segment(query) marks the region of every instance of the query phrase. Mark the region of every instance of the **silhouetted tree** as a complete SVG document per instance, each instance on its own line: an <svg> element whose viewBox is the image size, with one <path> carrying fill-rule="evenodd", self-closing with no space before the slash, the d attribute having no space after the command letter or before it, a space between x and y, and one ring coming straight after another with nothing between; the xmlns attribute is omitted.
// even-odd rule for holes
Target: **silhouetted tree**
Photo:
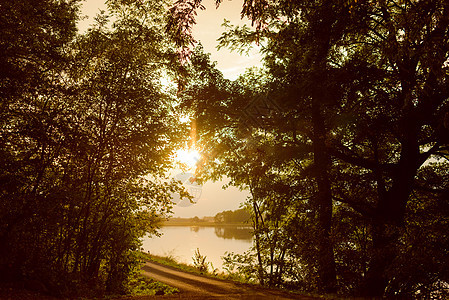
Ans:
<svg viewBox="0 0 449 300"><path fill-rule="evenodd" d="M174 96L162 91L161 78L175 72L178 64L170 42L163 34L165 6L148 1L138 2L108 1L109 12L97 16L95 24L85 33L77 35L78 1L5 1L1 2L0 27L0 95L1 99L0 116L0 208L0 273L8 279L32 279L41 281L57 294L78 290L77 286L89 283L111 291L123 291L128 276L138 261L131 252L139 248L141 237L147 232L154 232L160 218L171 209L170 192L174 192L178 185L164 182L164 172L170 167L170 157L186 130L179 124L173 111ZM113 25L107 23L110 18L114 19Z"/></svg>
<svg viewBox="0 0 449 300"><path fill-rule="evenodd" d="M444 209L425 220L421 217L424 207L437 207L447 202L446 187L429 178L443 179L448 168L448 81L449 22L447 1L363 1L272 1L244 0L242 14L252 20L255 30L245 27L230 27L221 39L221 45L240 50L253 42L262 43L266 70L261 72L248 72L235 82L224 81L204 55L192 55L194 79L183 96L187 105L195 111L202 142L212 158L208 165L211 179L225 174L232 179L231 184L251 190L259 221L276 211L276 203L287 190L291 199L286 205L292 209L279 212L281 216L294 215L285 239L297 245L295 251L300 263L296 271L300 281L302 275L319 278L310 288L325 291L334 291L337 287L346 292L370 296L430 294L432 289L438 289L448 281L447 274L440 268L446 264L438 259L436 273L427 269L423 277L418 257L424 248L416 247L416 251L406 251L415 247L410 234L422 225L427 231L447 229L447 215ZM263 95L279 105L280 113L263 116L263 122L246 122L241 113L258 97ZM444 256L447 241L442 237L435 240L426 239L426 246L445 245L436 257ZM407 268L399 267L412 254L418 260ZM285 184L285 188L277 192L272 182ZM259 245L256 250L259 255L264 251Z"/></svg>

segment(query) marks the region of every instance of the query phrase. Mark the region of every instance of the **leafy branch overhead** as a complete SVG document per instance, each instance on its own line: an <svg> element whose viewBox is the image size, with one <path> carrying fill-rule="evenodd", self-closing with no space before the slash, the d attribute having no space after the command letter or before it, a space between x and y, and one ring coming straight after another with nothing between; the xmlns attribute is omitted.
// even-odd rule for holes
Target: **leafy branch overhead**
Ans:
<svg viewBox="0 0 449 300"><path fill-rule="evenodd" d="M166 32L170 35L175 43L179 47L178 53L182 62L187 61L191 53L191 48L195 45L196 41L193 36L193 27L196 23L197 10L203 10L206 8L201 4L202 0L177 0L168 11L167 16L168 20L166 28Z"/></svg>
<svg viewBox="0 0 449 300"><path fill-rule="evenodd" d="M178 63L171 50L173 43L163 34L165 6L149 1L108 1L109 10L96 18L96 23L84 33L77 33L76 23L79 18L79 1L40 0L36 1L2 1L0 20L0 64L2 71L0 78L0 166L0 221L0 273L8 278L36 280L47 286L55 287L52 292L61 296L76 296L77 291L88 294L79 296L98 297L85 287L95 285L99 291L124 292L128 281L139 262L132 252L140 248L140 238L148 233L155 234L161 220L169 214L172 206L170 193L181 190L179 184L165 181L165 174L171 166L170 156L181 144L186 132L173 113L172 100L174 96L162 90L161 78L177 72Z"/></svg>
<svg viewBox="0 0 449 300"><path fill-rule="evenodd" d="M349 0L243 0L240 17L249 19L253 25L236 27L227 22L218 46L244 53L254 45L261 46L263 68L250 68L234 81L226 79L200 45L196 45L193 33L198 11L205 8L200 0L159 1L139 0L107 0L108 8L85 33L78 32L80 0L3 0L0 4L0 228L0 279L42 283L60 297L99 298L105 293L116 294L128 291L140 262L136 254L144 234L158 235L158 225L171 213L173 192L191 200L181 183L166 178L173 165L171 157L189 141L202 153L195 176L203 181L229 178L229 184L251 193L239 211L216 214L218 223L247 219L252 226L254 246L246 253L225 255L225 267L236 276L263 285L323 294L414 299L443 299L449 295L449 177L449 1L445 0ZM194 258L198 268L209 267L198 248ZM192 117L194 125L180 122L181 113Z"/></svg>
<svg viewBox="0 0 449 300"><path fill-rule="evenodd" d="M251 195L245 206L252 214L255 241L253 252L242 258L253 275L263 284L284 286L294 284L301 289L369 296L437 297L448 292L444 287L448 281L446 251L449 240L439 230L448 230L448 202L445 176L449 169L447 157L448 140L449 90L447 83L449 74L449 7L446 1L267 1L248 0L243 3L243 15L253 21L254 28L229 26L220 39L220 46L239 51L262 39L264 69L250 70L233 82L228 82L218 75L208 77L203 74L217 74L214 64L199 50L193 53L192 61L203 63L191 65L192 79L181 96L195 114L199 141L205 152L214 154L202 170L203 176L215 179L225 175L231 179L231 184L250 191ZM262 98L276 104L276 111L253 116L260 111L253 103Z"/></svg>

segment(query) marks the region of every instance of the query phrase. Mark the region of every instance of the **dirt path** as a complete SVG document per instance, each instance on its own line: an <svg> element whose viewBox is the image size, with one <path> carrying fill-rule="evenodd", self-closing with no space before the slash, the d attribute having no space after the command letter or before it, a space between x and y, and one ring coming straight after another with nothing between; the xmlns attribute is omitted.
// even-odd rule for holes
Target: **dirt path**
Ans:
<svg viewBox="0 0 449 300"><path fill-rule="evenodd" d="M230 281L209 278L180 271L174 268L152 262L147 262L142 268L142 273L146 276L178 288L182 292L175 296L166 296L162 298L171 299L243 299L247 300L254 299L277 299L281 300L286 299L319 299L306 296L301 296L264 288L237 283Z"/></svg>

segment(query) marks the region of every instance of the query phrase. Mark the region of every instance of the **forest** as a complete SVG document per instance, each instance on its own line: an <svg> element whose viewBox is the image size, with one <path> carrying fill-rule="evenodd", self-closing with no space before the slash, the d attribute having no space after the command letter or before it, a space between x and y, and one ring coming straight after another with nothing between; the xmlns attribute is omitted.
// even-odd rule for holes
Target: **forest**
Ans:
<svg viewBox="0 0 449 300"><path fill-rule="evenodd" d="M247 209L243 208L232 211L230 210L223 211L218 213L214 216L214 222L218 224L222 223L227 224L246 224L250 222L248 222L251 218L251 216Z"/></svg>
<svg viewBox="0 0 449 300"><path fill-rule="evenodd" d="M171 194L177 192L186 197L181 184L166 177L173 165L172 156L187 143L202 155L195 175L202 181L230 178L229 184L251 193L244 205L253 226L253 249L242 255L229 253L227 263L236 264L238 272L262 285L304 292L350 296L444 299L449 293L449 0L243 0L241 16L250 20L252 26L235 26L226 21L218 45L245 54L252 47L261 47L263 67L249 69L236 80L227 80L192 36L197 11L205 8L200 0L157 1L145 0L107 0L108 10L97 15L95 22L85 33L77 29L81 17L79 0L0 0L0 280L37 280L61 297L83 286L115 293L123 292L131 274L140 263L136 255L142 235L155 234L161 221L171 214ZM179 120L188 114L191 124Z"/></svg>

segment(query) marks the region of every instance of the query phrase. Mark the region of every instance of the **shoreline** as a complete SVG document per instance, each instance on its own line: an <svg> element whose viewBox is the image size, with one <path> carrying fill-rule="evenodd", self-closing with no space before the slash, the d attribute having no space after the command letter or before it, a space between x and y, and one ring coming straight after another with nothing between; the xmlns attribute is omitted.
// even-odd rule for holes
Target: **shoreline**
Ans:
<svg viewBox="0 0 449 300"><path fill-rule="evenodd" d="M175 226L186 226L207 227L237 227L252 228L251 224L237 223L224 223L204 222L181 222L183 221L177 222L172 222L168 221L170 222L162 222L161 225L162 227Z"/></svg>

